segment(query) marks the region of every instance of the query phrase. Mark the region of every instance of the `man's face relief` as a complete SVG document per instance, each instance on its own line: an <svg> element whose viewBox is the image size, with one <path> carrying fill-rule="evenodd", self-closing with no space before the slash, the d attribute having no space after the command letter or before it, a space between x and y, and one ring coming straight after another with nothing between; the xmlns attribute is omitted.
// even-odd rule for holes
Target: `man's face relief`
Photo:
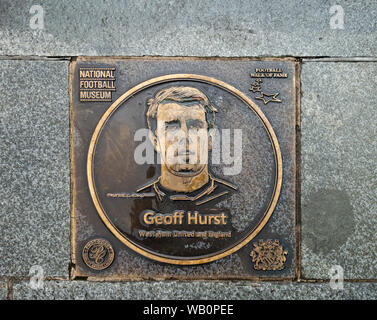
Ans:
<svg viewBox="0 0 377 320"><path fill-rule="evenodd" d="M191 105L184 105L172 102L159 105L157 113L157 123L155 147L161 156L161 161L172 174L180 176L192 177L198 175L205 168L208 161L208 125L206 121L206 114L204 108L193 101Z"/></svg>

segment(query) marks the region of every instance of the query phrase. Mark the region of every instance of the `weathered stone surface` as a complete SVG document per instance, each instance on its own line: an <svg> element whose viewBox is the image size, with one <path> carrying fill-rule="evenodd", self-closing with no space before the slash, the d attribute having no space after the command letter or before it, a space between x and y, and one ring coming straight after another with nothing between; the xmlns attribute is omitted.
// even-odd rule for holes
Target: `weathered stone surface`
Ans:
<svg viewBox="0 0 377 320"><path fill-rule="evenodd" d="M352 2L341 1L292 1L280 0L269 2L260 0L251 2L242 0L229 2L225 0L209 1L154 1L140 0L107 2L103 1L76 2L72 1L38 1L44 12L44 29L31 29L30 21L38 12L30 13L30 8L37 3L31 0L24 1L2 0L0 6L0 55L41 55L45 56L96 55L115 55L220 56L335 56L376 56L376 15L377 3L372 0ZM330 24L331 17L335 18L335 13L330 13L330 9L333 4L341 5L344 12L344 29L331 29Z"/></svg>
<svg viewBox="0 0 377 320"><path fill-rule="evenodd" d="M303 277L308 278L329 278L329 271L332 265L340 265L344 270L345 279L371 279L377 277L377 244L376 240L377 224L377 180L376 169L377 147L377 116L376 112L377 90L376 74L377 70L377 63L303 63L302 72L302 240L302 255Z"/></svg>
<svg viewBox="0 0 377 320"><path fill-rule="evenodd" d="M377 283L345 283L343 290L333 290L328 283L315 284L301 283L270 283L264 282L260 283L242 282L202 282L198 281L190 282L138 282L108 283L73 281L45 281L43 289L33 290L27 282L21 282L14 285L13 299L54 299L58 300L67 299L129 299L133 300L142 299L158 300L163 299L185 300L198 299L231 299L250 300L291 299L377 299Z"/></svg>
<svg viewBox="0 0 377 320"><path fill-rule="evenodd" d="M1 235L0 242L0 275L27 276L31 267L36 264L43 268L45 276L67 277L69 261L69 224L70 220L69 203L69 112L68 89L68 62L34 61L9 61L1 60L0 65L0 73L2 80L0 84L0 161L1 165L0 178L0 201L1 205L0 224Z"/></svg>
<svg viewBox="0 0 377 320"><path fill-rule="evenodd" d="M0 300L5 300L7 297L7 282L5 281L0 281Z"/></svg>

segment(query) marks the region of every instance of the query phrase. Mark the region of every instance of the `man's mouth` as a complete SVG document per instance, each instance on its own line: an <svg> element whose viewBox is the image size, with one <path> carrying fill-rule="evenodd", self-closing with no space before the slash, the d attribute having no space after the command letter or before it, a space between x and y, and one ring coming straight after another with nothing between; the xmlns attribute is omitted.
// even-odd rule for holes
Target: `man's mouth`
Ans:
<svg viewBox="0 0 377 320"><path fill-rule="evenodd" d="M194 153L188 150L185 151L179 152L178 151L178 156L187 156L194 155Z"/></svg>

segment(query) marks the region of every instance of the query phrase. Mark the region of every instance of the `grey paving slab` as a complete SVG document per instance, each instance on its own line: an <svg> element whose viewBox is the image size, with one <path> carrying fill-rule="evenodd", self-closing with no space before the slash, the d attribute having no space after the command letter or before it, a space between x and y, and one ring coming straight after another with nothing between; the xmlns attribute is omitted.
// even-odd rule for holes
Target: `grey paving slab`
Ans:
<svg viewBox="0 0 377 320"><path fill-rule="evenodd" d="M279 56L283 55L298 56L376 56L377 49L376 30L377 3L373 0L357 1L285 0L265 1L261 0L255 1L240 0L234 1L221 0L211 1L196 0L192 1L150 1L146 0L114 1L54 1L41 0L37 2L43 9L43 29L31 29L30 22L42 25L35 18L41 11L29 11L36 2L31 0L2 0L0 6L0 55L40 55L44 56L99 55L110 55L223 56ZM330 20L340 27L338 18L341 11L329 11L334 4L342 6L344 17L343 29L331 29Z"/></svg>
<svg viewBox="0 0 377 320"><path fill-rule="evenodd" d="M351 279L377 279L377 173L376 169L377 149L377 115L376 111L377 91L377 83L376 79L377 63L323 63L304 63L302 67L302 242L302 264L304 277L309 278L324 279L329 278L329 271L332 266L339 265L344 269L344 277Z"/></svg>
<svg viewBox="0 0 377 320"><path fill-rule="evenodd" d="M68 276L69 253L69 224L70 220L69 203L69 112L68 89L68 61L9 61L1 60L0 65L1 80L0 85L0 188L0 228L1 232L0 245L0 275L28 276L31 267L36 264L43 268L44 276L55 276L64 277Z"/></svg>
<svg viewBox="0 0 377 320"><path fill-rule="evenodd" d="M129 300L146 299L150 300L169 299L183 300L200 299L206 300L211 299L255 300L292 299L298 300L305 299L377 299L377 283L344 283L343 289L338 290L332 289L328 283L315 284L301 283L275 283L221 282L140 282L106 283L75 281L45 281L42 289L32 289L28 282L20 282L13 286L13 299L45 299L52 300L75 299L83 299L87 300L96 299L120 299Z"/></svg>

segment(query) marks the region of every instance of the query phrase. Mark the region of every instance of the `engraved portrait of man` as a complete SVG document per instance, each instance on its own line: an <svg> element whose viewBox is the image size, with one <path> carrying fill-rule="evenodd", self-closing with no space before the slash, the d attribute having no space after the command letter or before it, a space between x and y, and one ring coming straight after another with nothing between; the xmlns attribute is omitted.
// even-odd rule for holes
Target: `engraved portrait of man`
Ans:
<svg viewBox="0 0 377 320"><path fill-rule="evenodd" d="M221 198L238 189L233 184L222 179L217 178L210 173L208 163L208 155L212 148L213 135L215 131L210 129L214 128L217 110L204 93L197 88L186 86L171 86L158 91L153 97L147 101L147 110L146 115L149 131L149 138L160 157L161 173L158 178L137 189L134 194L107 194L111 197L146 198L155 197L160 203L166 200L190 202L195 205L200 205Z"/></svg>

